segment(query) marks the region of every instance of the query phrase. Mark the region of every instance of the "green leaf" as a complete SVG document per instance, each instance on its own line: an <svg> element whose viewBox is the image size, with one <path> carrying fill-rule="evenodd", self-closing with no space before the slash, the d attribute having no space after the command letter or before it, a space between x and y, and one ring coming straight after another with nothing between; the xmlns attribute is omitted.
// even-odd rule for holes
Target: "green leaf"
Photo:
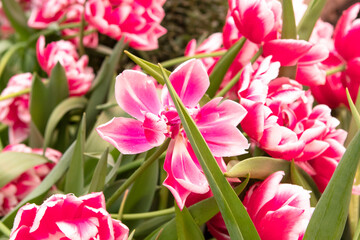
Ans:
<svg viewBox="0 0 360 240"><path fill-rule="evenodd" d="M290 176L290 162L285 160L268 157L258 156L260 157L254 157L246 159L237 163L229 170L224 174L227 177L246 177L249 173L252 178L264 180L273 173L277 171L284 171L286 176Z"/></svg>
<svg viewBox="0 0 360 240"><path fill-rule="evenodd" d="M347 218L354 177L360 157L360 132L358 132L348 147L337 167L333 175L315 209L304 236L304 240L311 239L340 239L344 229Z"/></svg>
<svg viewBox="0 0 360 240"><path fill-rule="evenodd" d="M225 75L233 61L245 43L246 39L246 38L242 37L225 53L217 63L214 68L209 78L210 78L210 85L206 93L208 94L210 98L214 97L214 96L216 92L219 88L222 82Z"/></svg>
<svg viewBox="0 0 360 240"><path fill-rule="evenodd" d="M355 105L352 100L352 99L348 90L348 88L346 88L346 93L347 99L349 103L350 108L352 115L354 121L357 127L357 129L360 129L360 115Z"/></svg>
<svg viewBox="0 0 360 240"><path fill-rule="evenodd" d="M9 182L19 176L27 170L37 165L43 164L47 162L47 159L41 155L29 153L15 152L1 152L0 155L0 188L4 186Z"/></svg>
<svg viewBox="0 0 360 240"><path fill-rule="evenodd" d="M109 150L107 147L106 149L99 160L94 172L90 185L88 193L95 192L99 192L103 190L104 189L106 174L107 176L107 162Z"/></svg>
<svg viewBox="0 0 360 240"><path fill-rule="evenodd" d="M1 0L2 6L2 8L7 18L16 32L20 35L22 39L26 39L30 36L33 31L28 27L27 22L26 16L23 10L19 4L14 0Z"/></svg>
<svg viewBox="0 0 360 240"><path fill-rule="evenodd" d="M196 224L200 226L208 221L213 217L219 212L219 208L214 197L210 197L199 202L189 207L188 209ZM160 227L151 234L147 239L155 239L150 236L157 236L157 234L160 230L162 231L160 235L158 240L166 240L175 239L178 237L174 234L176 231L176 223L175 219L171 219L173 220L167 222L167 223ZM238 186L234 188L234 190L238 196L244 190L248 183L250 178L248 174L246 179ZM144 231L141 227L137 232ZM157 218L153 220L154 222Z"/></svg>
<svg viewBox="0 0 360 240"><path fill-rule="evenodd" d="M30 108L29 106L32 121L39 131L41 133L43 133L45 129L46 125L47 119L50 113L50 106L47 104L49 100L48 97L47 93L47 89L46 87L40 78L35 74L33 77L30 98Z"/></svg>
<svg viewBox="0 0 360 240"><path fill-rule="evenodd" d="M65 71L62 65L58 62L53 68L51 71L49 81L48 91L47 93L49 98L47 104L50 104L51 108L57 106L60 102L69 97L69 89L68 82Z"/></svg>
<svg viewBox="0 0 360 240"><path fill-rule="evenodd" d="M182 210L183 211L180 210L176 203L175 204L176 219L176 223L177 235L179 240L198 239L205 239L203 234L200 229L195 222L189 211L185 206Z"/></svg>
<svg viewBox="0 0 360 240"><path fill-rule="evenodd" d="M44 143L44 139L42 135L39 131L35 124L31 121L30 124L29 142L29 147L34 148L42 148Z"/></svg>
<svg viewBox="0 0 360 240"><path fill-rule="evenodd" d="M172 99L179 115L187 136L195 153L217 202L223 217L231 238L234 239L260 239L258 234L245 208L225 177L223 175L215 159L195 123L187 111L174 89L164 71L163 73L163 77Z"/></svg>
<svg viewBox="0 0 360 240"><path fill-rule="evenodd" d="M5 236L9 238L10 236L11 231L8 227L7 229L7 226L0 221L0 232L2 232Z"/></svg>
<svg viewBox="0 0 360 240"><path fill-rule="evenodd" d="M319 193L317 188L310 185L307 181L301 174L297 168L293 160L291 163L291 181L292 183L303 187L304 189L312 191L310 193L311 196L310 201L311 207L315 207L317 203L320 196L320 193Z"/></svg>
<svg viewBox="0 0 360 240"><path fill-rule="evenodd" d="M282 1L283 19L281 37L283 39L297 39L296 25L295 20L294 11L293 7L292 0L284 0Z"/></svg>
<svg viewBox="0 0 360 240"><path fill-rule="evenodd" d="M135 213L148 212L151 208L157 187L159 171L157 163L151 165L136 179L131 188L127 196L127 197L123 213ZM125 223L128 227L133 228L138 225L140 221L126 221ZM147 158L152 155L155 151L155 149L147 151Z"/></svg>
<svg viewBox="0 0 360 240"><path fill-rule="evenodd" d="M10 61L13 55L19 50L25 47L27 45L23 42L18 42L10 47L1 58L0 61L0 77L1 79L3 75L6 67L7 65ZM1 85L3 85L4 84L0 84Z"/></svg>
<svg viewBox="0 0 360 240"><path fill-rule="evenodd" d="M64 193L72 193L77 196L81 196L84 192L84 152L85 134L86 134L85 130L86 118L84 114L81 122L79 128L74 151L66 177L65 182L65 186Z"/></svg>
<svg viewBox="0 0 360 240"><path fill-rule="evenodd" d="M309 40L310 37L317 20L319 19L322 10L326 2L326 0L312 0L308 6L308 7L302 18L299 23L297 29L298 34L300 39L305 40Z"/></svg>
<svg viewBox="0 0 360 240"><path fill-rule="evenodd" d="M113 52L109 59L104 61L94 81L94 84L91 90L91 96L89 99L88 104L85 111L87 116L86 127L86 132L90 133L97 119L97 117L100 111L96 109L96 106L105 103L109 92L110 86L114 76L116 68L119 62L123 48L125 47L124 40L122 39L114 46Z"/></svg>
<svg viewBox="0 0 360 240"><path fill-rule="evenodd" d="M67 113L72 110L77 109L83 109L88 101L85 98L81 97L72 97L64 100L53 110L50 116L46 126L44 137L44 149L46 149L49 145L55 129L58 124L60 121L65 115Z"/></svg>
<svg viewBox="0 0 360 240"><path fill-rule="evenodd" d="M51 171L40 184L36 189L35 189L28 195L9 213L1 219L6 225L11 227L14 220L16 214L19 208L28 202L38 203L42 202L41 196L49 190L64 174L69 165L70 162L73 155L75 143L73 143L65 152L59 161Z"/></svg>
<svg viewBox="0 0 360 240"><path fill-rule="evenodd" d="M127 51L124 51L127 56L135 63L141 67L144 71L145 72L150 75L155 79L157 80L159 84L164 85L164 80L163 80L160 68L156 65L140 58L134 55ZM164 70L167 76L170 76L171 72L165 69L166 70Z"/></svg>

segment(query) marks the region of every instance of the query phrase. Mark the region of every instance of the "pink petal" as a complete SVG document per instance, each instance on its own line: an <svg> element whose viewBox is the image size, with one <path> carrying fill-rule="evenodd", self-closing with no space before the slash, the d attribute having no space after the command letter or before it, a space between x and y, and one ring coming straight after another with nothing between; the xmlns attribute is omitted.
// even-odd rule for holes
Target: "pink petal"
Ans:
<svg viewBox="0 0 360 240"><path fill-rule="evenodd" d="M283 39L275 39L277 40L272 40L264 43L263 50L263 56L268 56L272 55L272 61L279 61L282 66L292 66L296 64L300 58L304 56L312 47L312 44L303 40Z"/></svg>
<svg viewBox="0 0 360 240"><path fill-rule="evenodd" d="M230 100L226 100L222 101L222 98L215 98L203 106L200 110L196 116L196 123L203 126L208 124L212 125L214 124L225 123L230 125L237 126L245 116L247 112L244 107L239 104L235 102Z"/></svg>
<svg viewBox="0 0 360 240"><path fill-rule="evenodd" d="M220 157L224 157L241 155L246 153L245 149L249 149L249 144L247 139L243 135L235 126L223 123L219 122L221 123L217 123L210 125L200 125L198 126L201 133L208 145L210 149L214 156Z"/></svg>
<svg viewBox="0 0 360 240"><path fill-rule="evenodd" d="M200 60L192 59L185 62L176 68L172 73L169 78L175 90L186 107L191 108L196 106L205 93L210 84L208 75L206 70L204 66Z"/></svg>
<svg viewBox="0 0 360 240"><path fill-rule="evenodd" d="M295 79L300 83L304 85L312 87L313 86L324 85L326 82L326 73L327 72L322 69L319 68L321 67L317 64L312 64L314 65L299 65L296 73L296 77Z"/></svg>
<svg viewBox="0 0 360 240"><path fill-rule="evenodd" d="M157 94L155 85L147 76L147 75L141 72L132 70L125 70L121 74L117 76L116 80L115 89L115 96L118 103L121 108L129 114L139 120L143 121L145 117L145 113L148 112L158 115L160 111L161 105Z"/></svg>
<svg viewBox="0 0 360 240"><path fill-rule="evenodd" d="M165 140L166 136L165 137L165 133L167 133L167 126L164 120L159 118L159 117L151 113L146 113L144 122L143 123L144 133L147 140L152 146L158 146L162 144Z"/></svg>
<svg viewBox="0 0 360 240"><path fill-rule="evenodd" d="M168 175L163 184L165 186L171 191L180 209L182 209L189 194L192 192L200 194L203 194L209 191L209 186L205 176L203 172L199 169L194 161L194 154L190 154L185 144L183 137L179 135L176 139L171 141L168 150L165 160L164 164L164 168Z"/></svg>
<svg viewBox="0 0 360 240"><path fill-rule="evenodd" d="M88 219L72 219L70 220L59 221L55 223L64 234L64 235L70 239L88 239L95 238L98 232L97 226L91 221Z"/></svg>
<svg viewBox="0 0 360 240"><path fill-rule="evenodd" d="M248 109L248 113L247 114L241 123L241 126L244 131L251 138L259 142L262 137L264 129L265 117L265 106L261 103L254 103L252 107Z"/></svg>
<svg viewBox="0 0 360 240"><path fill-rule="evenodd" d="M118 150L124 154L134 154L144 152L154 147L147 141L142 124L143 123L134 119L126 118L114 118L107 123L103 124L96 128L97 131L102 138L110 143L115 146Z"/></svg>
<svg viewBox="0 0 360 240"><path fill-rule="evenodd" d="M315 44L304 56L299 59L299 64L306 65L318 63L328 58L329 54L329 51L325 45L319 44Z"/></svg>

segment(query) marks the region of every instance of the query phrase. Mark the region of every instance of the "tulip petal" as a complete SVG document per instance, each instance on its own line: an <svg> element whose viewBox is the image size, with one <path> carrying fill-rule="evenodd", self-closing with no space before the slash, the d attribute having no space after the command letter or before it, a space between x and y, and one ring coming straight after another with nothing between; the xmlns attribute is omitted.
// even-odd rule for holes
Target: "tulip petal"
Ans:
<svg viewBox="0 0 360 240"><path fill-rule="evenodd" d="M134 154L144 152L154 147L147 141L142 124L143 123L134 119L126 118L114 118L107 123L103 124L96 128L97 131L102 138L110 143L116 147L121 153L126 154Z"/></svg>
<svg viewBox="0 0 360 240"><path fill-rule="evenodd" d="M143 121L145 118L145 113L148 112L158 115L160 111L161 106L156 90L154 83L147 77L147 75L141 72L132 70L126 70L119 74L116 79L115 90L115 96L118 103L121 108L129 114L134 117L140 121Z"/></svg>

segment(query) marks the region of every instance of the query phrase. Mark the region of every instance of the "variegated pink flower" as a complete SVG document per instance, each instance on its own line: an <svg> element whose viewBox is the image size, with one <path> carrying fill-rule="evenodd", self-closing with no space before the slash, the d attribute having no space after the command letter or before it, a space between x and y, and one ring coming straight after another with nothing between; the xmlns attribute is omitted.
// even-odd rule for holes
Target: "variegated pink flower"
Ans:
<svg viewBox="0 0 360 240"><path fill-rule="evenodd" d="M59 23L57 24L80 23L81 21L81 17L84 11L84 0L44 0L42 1L34 1L28 23L30 27L38 29L43 29L47 28L50 24ZM88 47L96 47L98 44L98 38L97 33L92 33L89 35L85 35L83 39L84 45ZM79 28L68 28L61 31L64 36L70 36L79 33ZM69 41L71 41L78 46L79 37L75 37ZM84 30L86 31L95 29L90 26L86 26Z"/></svg>
<svg viewBox="0 0 360 240"><path fill-rule="evenodd" d="M119 41L123 36L127 42L129 42L130 47L141 50L152 50L158 48L158 38L165 34L166 30L160 24L165 14L162 6L165 1L161 0L142 1L140 0L118 1L108 0L90 0L86 4L85 15L86 20L100 32L113 38Z"/></svg>
<svg viewBox="0 0 360 240"><path fill-rule="evenodd" d="M253 222L261 239L265 240L280 239L285 240L294 239L302 239L314 209L310 207L310 192L297 185L280 183L285 172L278 171L267 177L263 182L259 182L250 187L245 196L243 203L247 210L249 215ZM207 226L210 233L218 240L231 240L224 221L220 212L211 219L207 222Z"/></svg>
<svg viewBox="0 0 360 240"><path fill-rule="evenodd" d="M80 96L85 94L90 89L94 76L92 68L87 66L88 64L88 57L85 55L80 58L79 57L75 47L71 42L62 40L56 42L52 42L45 46L45 39L42 35L38 40L36 49L37 57L39 63L41 67L46 73L50 75L51 71L55 65L59 62L63 67L65 71L68 82L69 88L69 92L71 96Z"/></svg>
<svg viewBox="0 0 360 240"><path fill-rule="evenodd" d="M0 189L0 216L4 216L9 212L23 199L32 191L36 188L47 175L58 161L62 154L54 149L47 148L45 155L51 162L39 165L27 170L7 184ZM43 149L32 149L28 147L23 144L17 144L13 145L9 145L4 148L2 152L16 152L33 153L41 155L43 154Z"/></svg>
<svg viewBox="0 0 360 240"><path fill-rule="evenodd" d="M1 122L9 126L9 142L12 144L20 143L28 137L29 131L29 126L31 119L29 108L29 94L24 94L17 97L12 98L0 101L0 122ZM22 74L18 74L10 78L6 88L2 91L1 96L5 96L11 94L16 93L25 89L29 89L31 87L32 79L32 73L24 73Z"/></svg>
<svg viewBox="0 0 360 240"><path fill-rule="evenodd" d="M248 113L241 123L242 128L256 145L273 157L289 160L293 160L310 174L314 177L320 189L324 190L334 171L334 168L325 166L321 169L312 167L320 162L326 163L338 162L340 159L345 149L343 144L347 134L345 131L336 128L339 124L338 120L331 116L331 110L325 105L318 105L313 108L313 98L310 91L303 91L301 85L295 81L287 78L279 78L271 80L275 75L266 74L263 80L256 78L256 72L250 75L245 68L244 75L240 82L243 86L239 92L240 103L247 109ZM317 176L322 176L322 183L316 180ZM327 159L331 158L331 161L322 161L317 159ZM324 179L326 175L326 184L324 184Z"/></svg>
<svg viewBox="0 0 360 240"><path fill-rule="evenodd" d="M360 3L356 3L344 12L336 25L333 37L334 41L334 46L330 46L331 55L323 63L323 68L326 70L343 65L345 66L345 70L328 76L325 86L320 86L312 88L315 94L316 99L323 103L327 104L332 107L336 107L342 104L349 105L345 94L345 90L347 87L353 100L355 103L360 85L359 76L360 78L360 48L357 40L360 38L360 19L357 17L360 10Z"/></svg>
<svg viewBox="0 0 360 240"><path fill-rule="evenodd" d="M106 210L105 205L105 200L104 195L99 192L86 195L78 198L70 194L66 195L59 194L53 195L44 201L42 205L38 206L34 204L28 204L20 208L15 218L14 225L11 232L10 239L15 240L59 239L65 239L112 240L126 240L130 229L118 220L112 219L110 215Z"/></svg>
<svg viewBox="0 0 360 240"><path fill-rule="evenodd" d="M97 130L101 137L112 144L124 154L133 154L146 151L163 143L167 136L171 138L170 145L165 160L164 167L168 174L164 184L173 194L178 205L182 209L188 195L192 192L202 194L209 191L209 186L205 176L188 141L177 112L166 87L162 89L161 102L157 96L156 89L152 81L148 79L146 75L140 72L126 70L116 78L115 95L120 108L135 118L115 118L109 122L98 127ZM233 101L215 98L200 108L199 102L209 85L209 80L206 70L201 61L192 59L182 64L172 72L169 78L175 90L193 118L213 154L221 165L223 156L233 156L243 154L248 146L247 140L236 127L246 114L245 109Z"/></svg>
<svg viewBox="0 0 360 240"><path fill-rule="evenodd" d="M282 8L280 2L275 0L229 0L229 6L231 14L240 33L245 37L251 41L258 44L266 40L272 39L276 38L278 32L281 28L281 20Z"/></svg>

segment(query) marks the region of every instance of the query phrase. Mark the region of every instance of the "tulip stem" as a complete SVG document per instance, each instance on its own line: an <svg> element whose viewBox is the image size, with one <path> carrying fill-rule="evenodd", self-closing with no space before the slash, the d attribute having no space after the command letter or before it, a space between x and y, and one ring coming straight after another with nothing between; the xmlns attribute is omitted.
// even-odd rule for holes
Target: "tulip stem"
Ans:
<svg viewBox="0 0 360 240"><path fill-rule="evenodd" d="M25 88L27 89L24 89L20 91L13 93L2 96L0 96L0 101L6 100L12 98L18 97L25 94L30 93L30 88Z"/></svg>
<svg viewBox="0 0 360 240"><path fill-rule="evenodd" d="M175 208L173 207L169 208L156 211L142 213L124 214L122 216L122 220L133 220L140 219L151 218L166 215L172 214L175 212ZM119 215L117 214L111 214L111 217L114 218L118 219Z"/></svg>
<svg viewBox="0 0 360 240"><path fill-rule="evenodd" d="M11 233L10 229L1 221L0 222L0 232L1 232L5 235L7 236L5 237L10 237L10 233Z"/></svg>
<svg viewBox="0 0 360 240"><path fill-rule="evenodd" d="M332 75L336 73L344 71L346 68L346 64L342 64L344 65L340 65L330 69L326 71L326 76Z"/></svg>
<svg viewBox="0 0 360 240"><path fill-rule="evenodd" d="M153 163L161 156L163 152L165 152L167 148L170 141L169 137L156 151L153 155L152 155L146 160L144 162L132 175L128 178L108 200L106 204L107 207L110 207L124 192L136 179L139 176Z"/></svg>
<svg viewBox="0 0 360 240"><path fill-rule="evenodd" d="M125 207L125 203L129 192L129 189L127 189L124 194L124 196L120 205L119 212L118 210L118 215L117 219L120 220L123 218L123 212Z"/></svg>
<svg viewBox="0 0 360 240"><path fill-rule="evenodd" d="M225 51L215 51L217 52L210 53L206 53L198 54L191 56L184 56L176 58L162 62L161 64L164 68L169 67L174 65L179 64L187 60L191 59L196 58L196 59L201 58L213 57L222 56L227 52Z"/></svg>

